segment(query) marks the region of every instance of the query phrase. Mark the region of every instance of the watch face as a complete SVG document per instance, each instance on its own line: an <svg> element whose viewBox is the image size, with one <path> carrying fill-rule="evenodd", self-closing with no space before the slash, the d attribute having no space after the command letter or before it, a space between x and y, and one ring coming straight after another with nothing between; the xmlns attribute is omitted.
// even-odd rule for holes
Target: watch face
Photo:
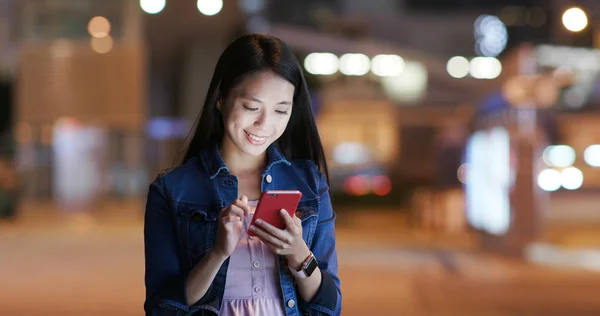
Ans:
<svg viewBox="0 0 600 316"><path fill-rule="evenodd" d="M304 268L304 271L308 277L310 277L318 265L316 258L313 256Z"/></svg>

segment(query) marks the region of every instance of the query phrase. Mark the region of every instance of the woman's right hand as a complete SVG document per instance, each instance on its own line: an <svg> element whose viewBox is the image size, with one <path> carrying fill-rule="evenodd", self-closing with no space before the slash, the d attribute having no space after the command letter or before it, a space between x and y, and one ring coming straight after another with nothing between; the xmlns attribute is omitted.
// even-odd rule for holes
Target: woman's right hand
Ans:
<svg viewBox="0 0 600 316"><path fill-rule="evenodd" d="M213 253L223 258L224 259L229 257L235 249L243 233L243 227L244 217L249 215L250 207L247 202L249 201L245 195L233 201L227 208L223 209L219 217L219 226L217 230L217 236Z"/></svg>

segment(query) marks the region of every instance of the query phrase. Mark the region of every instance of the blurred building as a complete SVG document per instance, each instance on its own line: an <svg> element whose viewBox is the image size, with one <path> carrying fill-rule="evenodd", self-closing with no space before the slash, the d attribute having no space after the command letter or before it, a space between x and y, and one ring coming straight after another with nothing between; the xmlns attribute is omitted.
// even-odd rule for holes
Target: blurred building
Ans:
<svg viewBox="0 0 600 316"><path fill-rule="evenodd" d="M2 56L17 79L14 130L18 146L16 167L26 180L22 189L26 198L51 198L81 189L80 197L94 190L94 196L141 197L155 172L176 163L181 146L201 107L216 60L226 44L242 32L263 32L278 36L291 45L305 69L331 169L334 191L349 197L369 198L396 206L406 204L415 188L446 188L460 186L459 171L474 120L495 118L482 104L498 95L502 109L513 107L504 95L504 83L519 73L519 58L514 57L523 39L534 44L535 71L554 71L562 66L577 67L577 60L597 60L596 51L542 45L538 43L585 46L592 27L575 37L559 23L564 4L544 1L397 1L319 0L282 2L253 0L206 1L204 5L187 1L32 1L0 1L12 14L0 15L0 22L13 27L0 37L4 50ZM597 106L596 71L578 70L576 84L563 87L557 100L537 123L548 122L549 143L569 142L578 154L597 142L593 137L581 138L594 130L593 116L581 114ZM586 178L581 188L596 188L595 166L575 162ZM582 115L591 123L571 124ZM87 154L90 165L75 163Z"/></svg>

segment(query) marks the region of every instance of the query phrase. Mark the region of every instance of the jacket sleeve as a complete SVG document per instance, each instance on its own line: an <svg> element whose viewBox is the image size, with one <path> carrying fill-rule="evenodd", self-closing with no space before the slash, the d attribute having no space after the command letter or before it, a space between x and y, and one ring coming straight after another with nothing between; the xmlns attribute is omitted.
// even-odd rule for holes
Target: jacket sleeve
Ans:
<svg viewBox="0 0 600 316"><path fill-rule="evenodd" d="M146 299L144 305L145 315L186 315L190 310L187 305L185 277L182 273L179 260L174 225L174 220L170 211L169 203L164 188L162 172L149 187L144 219L145 280L146 290Z"/></svg>
<svg viewBox="0 0 600 316"><path fill-rule="evenodd" d="M322 282L316 294L311 301L302 303L303 310L305 315L340 315L342 298L338 273L338 265L336 248L335 227L335 222L336 216L332 209L329 191L329 187L323 175L319 171L319 193L320 197L319 214L319 219L312 244L311 250L317 259L322 275Z"/></svg>

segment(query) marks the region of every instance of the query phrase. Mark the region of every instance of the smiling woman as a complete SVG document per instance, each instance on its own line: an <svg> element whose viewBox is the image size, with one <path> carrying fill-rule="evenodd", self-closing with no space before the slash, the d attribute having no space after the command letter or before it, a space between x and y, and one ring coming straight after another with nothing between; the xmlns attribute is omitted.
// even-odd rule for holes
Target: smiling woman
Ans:
<svg viewBox="0 0 600 316"><path fill-rule="evenodd" d="M234 88L226 101L224 108L220 102L217 106L223 114L227 136L222 142L223 150L231 152L238 148L245 154L255 156L266 151L267 147L281 136L285 130L292 112L292 105L295 88L292 84L271 71L265 71L250 75L241 81L238 87Z"/></svg>
<svg viewBox="0 0 600 316"><path fill-rule="evenodd" d="M177 315L181 314L218 315L339 315L341 311L341 296L335 240L335 216L330 203L327 169L323 149L312 112L308 91L300 65L291 50L283 41L269 36L253 34L243 36L231 43L218 60L205 102L181 165L160 174L150 186L145 215L146 295L145 310L148 315ZM250 225L255 207L262 192L271 190L297 190L303 194L294 217L284 210L277 213L287 225L281 230L262 220ZM254 237L247 236L248 229L252 230Z"/></svg>
<svg viewBox="0 0 600 316"><path fill-rule="evenodd" d="M184 163L196 155L204 147L212 143L222 143L225 135L224 116L240 102L248 107L248 112L257 111L263 106L278 106L277 111L288 111L289 119L282 134L271 141L289 159L300 159L311 160L318 165L327 179L327 170L325 158L317 128L312 112L308 90L301 67L290 48L283 42L277 38L260 35L247 35L236 40L223 52L216 66L207 94L202 113L199 117L196 130L183 159ZM294 105L287 108L285 103ZM224 103L226 109L221 109ZM276 86L269 87L270 83Z"/></svg>

